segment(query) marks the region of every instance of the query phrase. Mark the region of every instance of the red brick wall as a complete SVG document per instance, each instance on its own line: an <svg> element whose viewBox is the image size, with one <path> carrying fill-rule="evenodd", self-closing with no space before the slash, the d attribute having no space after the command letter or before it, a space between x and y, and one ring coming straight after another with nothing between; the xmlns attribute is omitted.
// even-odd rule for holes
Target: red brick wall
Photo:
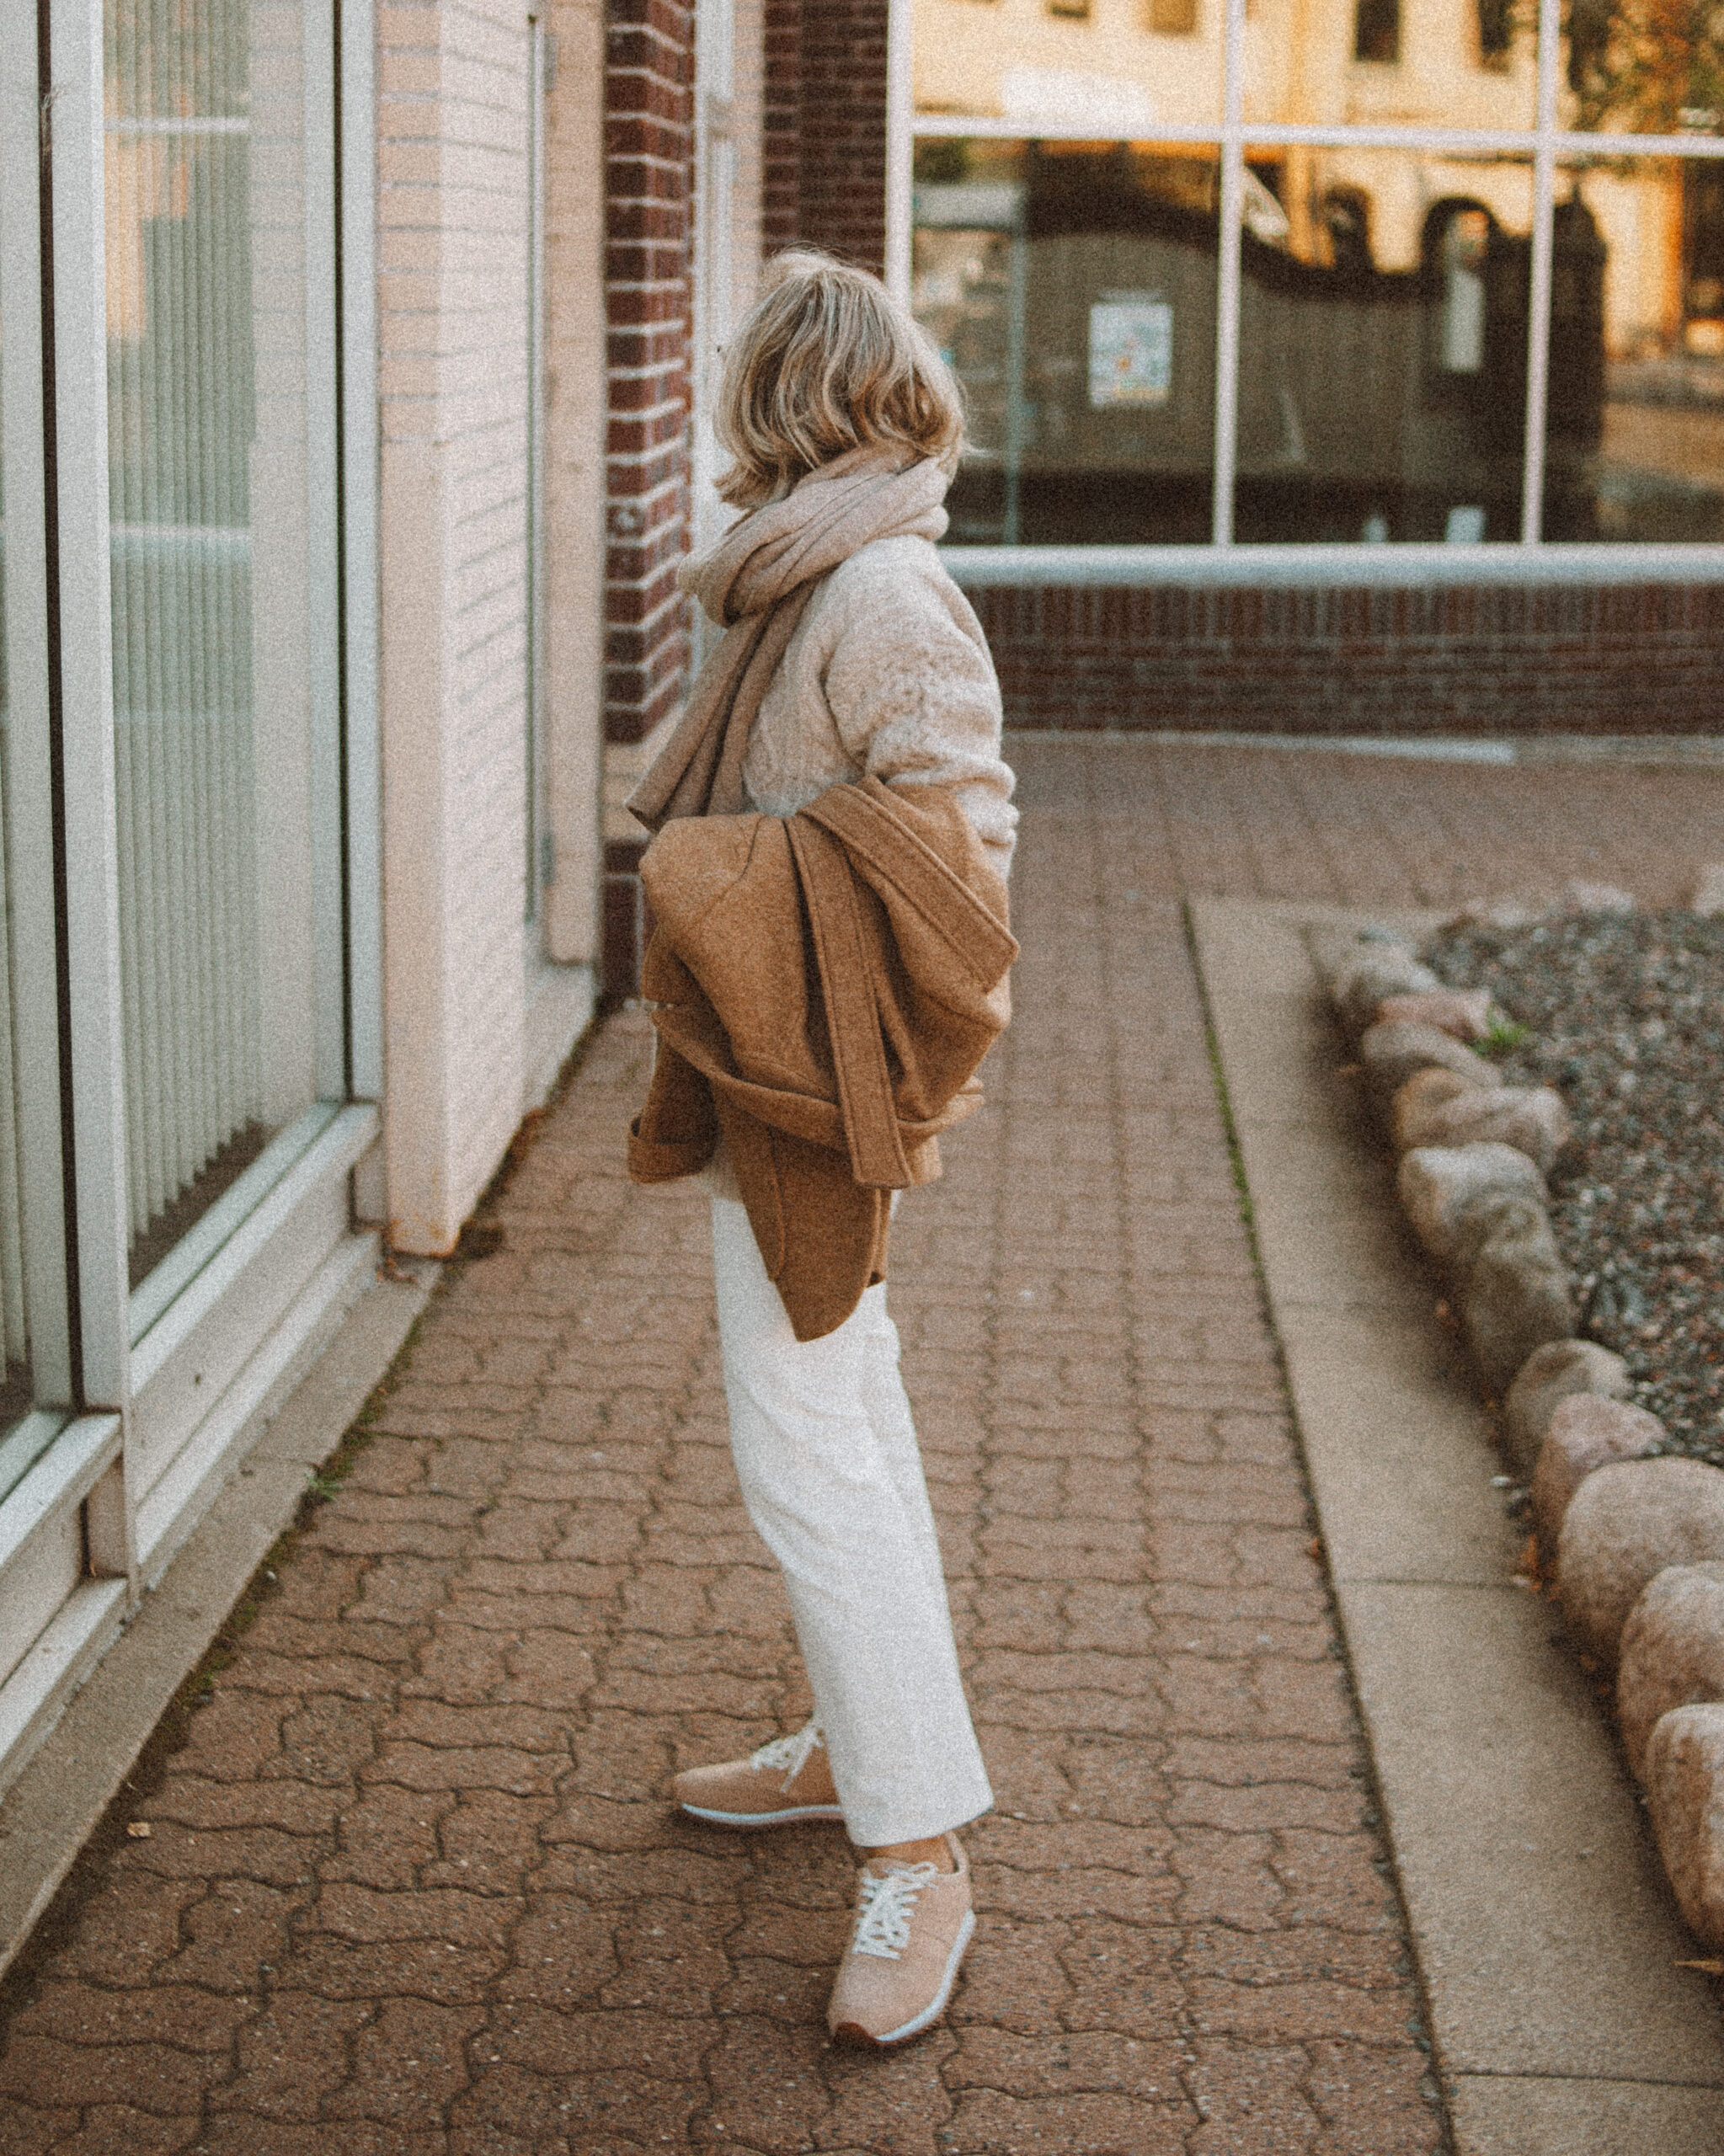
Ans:
<svg viewBox="0 0 1724 2156"><path fill-rule="evenodd" d="M686 600L675 585L675 566L686 550L689 510L689 359L692 301L694 15L690 0L609 0L606 61L606 272L607 359L604 739L613 744L638 742L681 700L691 651ZM604 853L602 980L606 993L629 993L637 980L642 947L642 899L636 871L643 842L611 842Z"/></svg>
<svg viewBox="0 0 1724 2156"><path fill-rule="evenodd" d="M794 243L799 234L800 98L803 0L766 0L764 19L762 243L767 253Z"/></svg>
<svg viewBox="0 0 1724 2156"><path fill-rule="evenodd" d="M1724 703L1724 585L1624 584L1392 588L988 587L971 590L1001 675L1009 725L1059 729L1177 729L1397 736L1716 732Z"/></svg>
<svg viewBox="0 0 1724 2156"><path fill-rule="evenodd" d="M765 240L769 251L802 240L879 272L883 267L885 231L887 0L766 0Z"/></svg>
<svg viewBox="0 0 1724 2156"><path fill-rule="evenodd" d="M606 602L606 737L615 743L638 741L676 703L690 653L686 600L675 587L675 568L685 548L689 503L689 346L692 296L693 8L686 0L611 0L606 56L606 296L608 375Z"/></svg>
<svg viewBox="0 0 1724 2156"><path fill-rule="evenodd" d="M884 266L888 0L804 0L801 38L802 121L798 192L799 232L804 240L880 273Z"/></svg>

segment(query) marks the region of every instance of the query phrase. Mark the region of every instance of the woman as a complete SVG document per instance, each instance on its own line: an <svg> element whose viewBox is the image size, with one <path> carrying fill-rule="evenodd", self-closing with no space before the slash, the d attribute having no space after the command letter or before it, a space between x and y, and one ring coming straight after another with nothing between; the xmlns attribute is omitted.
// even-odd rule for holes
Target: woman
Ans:
<svg viewBox="0 0 1724 2156"><path fill-rule="evenodd" d="M685 563L679 579L728 633L707 663L682 722L630 805L655 830L672 816L750 811L790 819L832 787L873 779L893 789L947 789L1002 879L1014 846L1013 776L1001 758L999 690L979 623L934 551L947 520L941 504L963 437L956 384L919 328L874 277L815 253L782 255L728 354L714 424L734 462L719 491L745 514L707 557ZM764 1262L723 1144L708 1172L720 1333L734 1453L750 1516L782 1566L816 1705L813 1721L745 1758L678 1774L674 1794L693 1817L733 1828L841 1818L864 1856L856 1920L828 2014L834 2036L881 2047L909 2041L942 2013L973 1926L967 1865L953 1830L989 1810L992 1800L959 1676L932 1518L883 1280L822 1337L798 1338Z"/></svg>

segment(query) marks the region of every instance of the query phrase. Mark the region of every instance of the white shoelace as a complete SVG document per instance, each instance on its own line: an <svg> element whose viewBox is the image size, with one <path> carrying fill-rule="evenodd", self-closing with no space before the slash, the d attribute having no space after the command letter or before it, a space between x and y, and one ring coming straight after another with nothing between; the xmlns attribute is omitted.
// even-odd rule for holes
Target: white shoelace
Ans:
<svg viewBox="0 0 1724 2156"><path fill-rule="evenodd" d="M879 1958L898 1959L910 1942L910 1920L918 1894L940 1874L934 1863L925 1862L911 1866L895 1866L883 1876L864 1870L862 1876L860 1906L851 1951Z"/></svg>
<svg viewBox="0 0 1724 2156"><path fill-rule="evenodd" d="M787 1790L815 1750L820 1748L823 1740L817 1723L811 1720L798 1733L769 1741L750 1755L750 1767L763 1771L783 1769L783 1780L780 1788Z"/></svg>

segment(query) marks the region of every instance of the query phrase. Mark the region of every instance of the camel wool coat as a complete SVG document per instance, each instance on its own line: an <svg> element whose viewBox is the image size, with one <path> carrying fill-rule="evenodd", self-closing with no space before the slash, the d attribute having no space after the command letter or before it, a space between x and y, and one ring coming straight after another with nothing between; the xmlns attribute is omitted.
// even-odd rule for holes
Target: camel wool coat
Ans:
<svg viewBox="0 0 1724 2156"><path fill-rule="evenodd" d="M938 1175L937 1136L981 1104L978 1065L1010 1017L1008 970L1015 954L1005 883L950 787L899 787L868 777L830 787L798 813L683 818L665 825L646 851L640 873L655 920L641 982L659 1039L647 1103L630 1130L629 1173L643 1183L697 1173L713 1155L720 1131L768 1274L778 1288L798 1339L818 1338L839 1326L884 1272L893 1192Z"/></svg>

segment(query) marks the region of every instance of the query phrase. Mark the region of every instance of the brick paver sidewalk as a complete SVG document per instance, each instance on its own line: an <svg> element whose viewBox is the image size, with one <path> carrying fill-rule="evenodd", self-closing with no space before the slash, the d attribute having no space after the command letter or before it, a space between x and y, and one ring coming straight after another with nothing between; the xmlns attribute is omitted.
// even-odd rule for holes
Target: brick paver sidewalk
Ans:
<svg viewBox="0 0 1724 2156"><path fill-rule="evenodd" d="M737 1504L724 1437L702 1198L626 1185L620 1142L649 1053L638 1015L610 1023L499 1201L503 1249L447 1279L339 1496L318 1511L135 1815L152 1828L90 1865L33 1951L0 2058L0 2151L307 2156L612 2156L651 2149L951 2154L1406 2156L1439 2147L1401 1931L1230 1168L1177 899L1193 888L1390 901L1608 876L1668 900L1696 857L1724 857L1724 777L1601 771L1492 771L1124 744L1026 742L1017 1022L992 1065L990 1107L949 1144L947 1180L905 1207L893 1287L999 1812L971 1834L982 1924L947 2026L887 2059L829 2050L821 2012L851 1892L851 1860L835 1829L733 1838L674 1818L657 1794L674 1766L743 1750L805 1712L781 1589Z"/></svg>

